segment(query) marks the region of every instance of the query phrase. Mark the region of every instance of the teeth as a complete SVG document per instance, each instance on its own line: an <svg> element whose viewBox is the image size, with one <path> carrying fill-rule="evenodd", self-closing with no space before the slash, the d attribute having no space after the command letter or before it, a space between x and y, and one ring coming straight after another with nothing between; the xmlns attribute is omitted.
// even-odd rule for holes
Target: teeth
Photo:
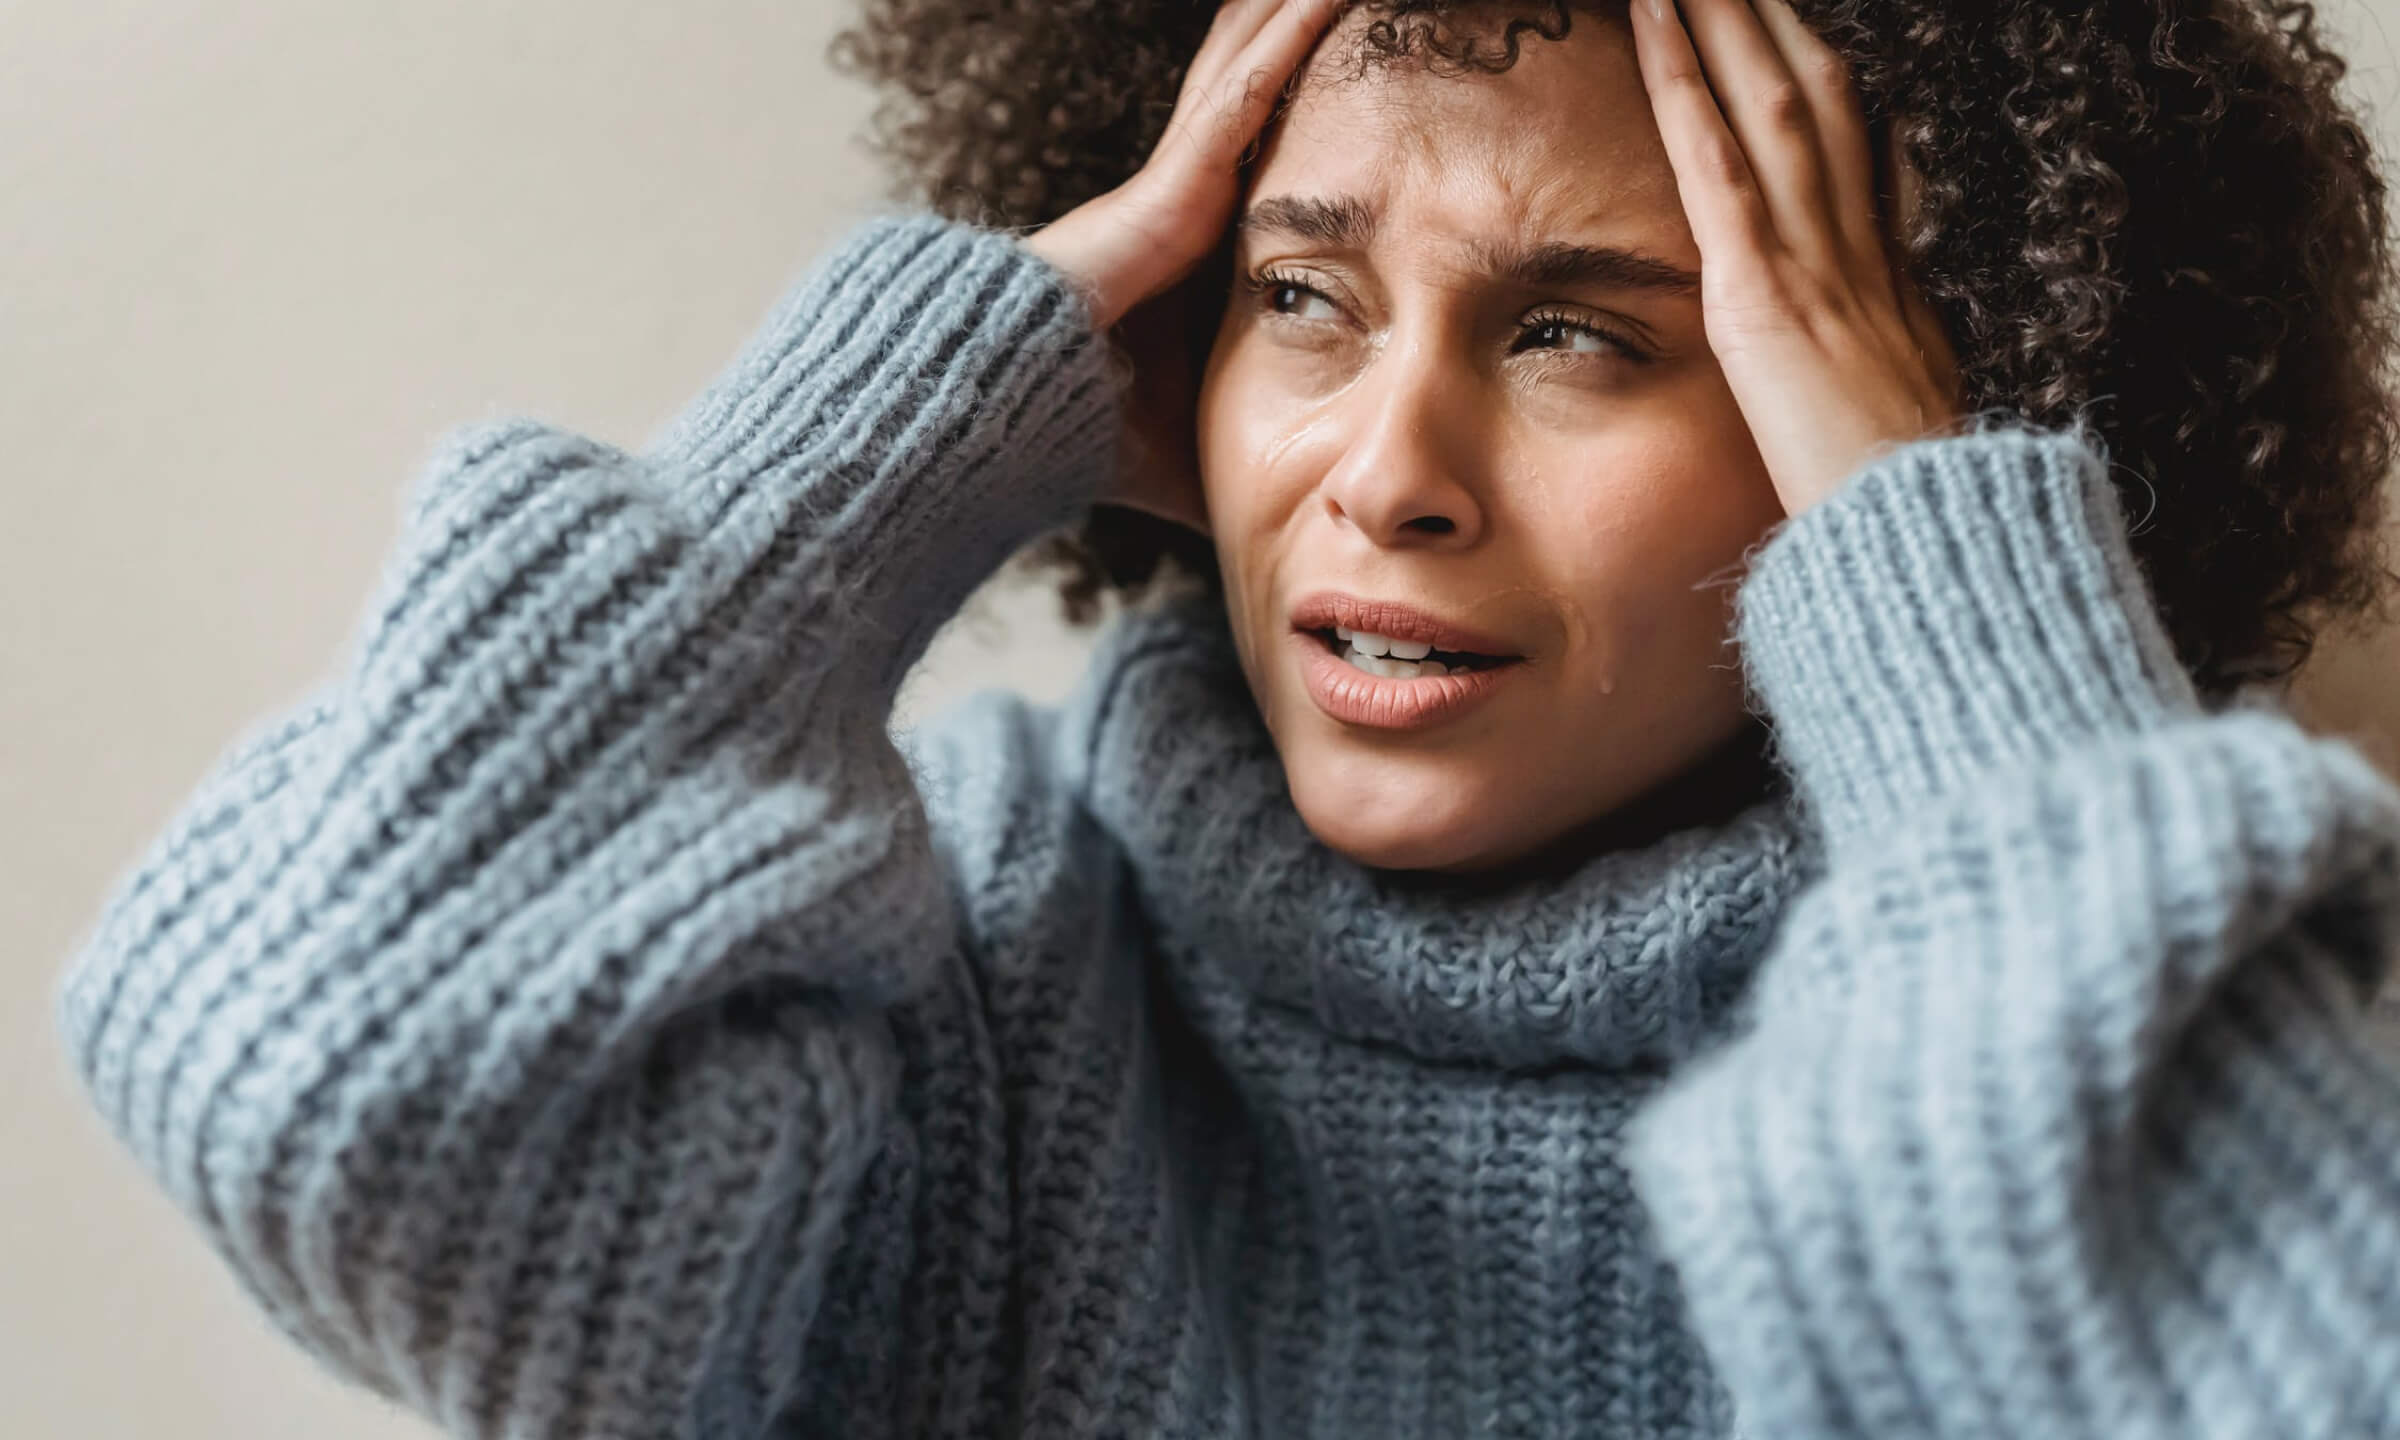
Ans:
<svg viewBox="0 0 2400 1440"><path fill-rule="evenodd" d="M1448 667L1439 662L1426 661L1421 663L1360 653L1356 649L1344 653L1343 658L1355 668L1383 678L1410 679L1444 676L1451 672Z"/></svg>
<svg viewBox="0 0 2400 1440"><path fill-rule="evenodd" d="M1389 655L1405 660L1415 661L1424 659L1434 648L1428 643L1398 640L1370 632L1360 632L1347 627L1335 626L1335 633L1338 640L1349 645L1361 653L1374 656Z"/></svg>
<svg viewBox="0 0 2400 1440"><path fill-rule="evenodd" d="M1434 647L1425 642L1400 640L1336 625L1337 653L1355 668L1383 677L1401 679L1442 676L1452 673L1452 667L1428 659Z"/></svg>

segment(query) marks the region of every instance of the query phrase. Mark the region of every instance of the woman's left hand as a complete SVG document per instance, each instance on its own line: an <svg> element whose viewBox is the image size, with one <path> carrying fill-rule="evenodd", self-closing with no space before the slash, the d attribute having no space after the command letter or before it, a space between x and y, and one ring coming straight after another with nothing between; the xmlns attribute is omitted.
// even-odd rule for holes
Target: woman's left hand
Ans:
<svg viewBox="0 0 2400 1440"><path fill-rule="evenodd" d="M1952 428L1960 409L1954 353L1929 307L1891 260L1878 210L1867 127L1842 58L1806 27L1784 0L1683 0L1681 20L1673 0L1632 0L1639 63L1701 257L1705 331L1788 515L1825 498L1880 451Z"/></svg>

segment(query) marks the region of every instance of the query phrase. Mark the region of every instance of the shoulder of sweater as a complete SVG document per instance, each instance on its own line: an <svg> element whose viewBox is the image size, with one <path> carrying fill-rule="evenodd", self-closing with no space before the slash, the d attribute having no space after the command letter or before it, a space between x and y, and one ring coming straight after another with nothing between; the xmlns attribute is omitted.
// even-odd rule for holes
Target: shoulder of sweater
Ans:
<svg viewBox="0 0 2400 1440"><path fill-rule="evenodd" d="M1160 667L1230 663L1207 620L1208 598L1189 591L1170 591L1164 599L1117 616L1104 628L1074 692L1055 706L997 689L969 695L930 716L898 740L925 805L934 840L974 933L987 944L1083 914L1107 897L1122 859L1118 840L1094 817L1095 749L1122 706L1142 704Z"/></svg>
<svg viewBox="0 0 2400 1440"><path fill-rule="evenodd" d="M1103 860L1082 841L1084 805L1072 772L1059 752L1062 712L1011 692L982 691L950 705L898 740L927 813L932 839L971 932L983 943L1034 927L1051 911L1067 906L1086 883L1077 872Z"/></svg>

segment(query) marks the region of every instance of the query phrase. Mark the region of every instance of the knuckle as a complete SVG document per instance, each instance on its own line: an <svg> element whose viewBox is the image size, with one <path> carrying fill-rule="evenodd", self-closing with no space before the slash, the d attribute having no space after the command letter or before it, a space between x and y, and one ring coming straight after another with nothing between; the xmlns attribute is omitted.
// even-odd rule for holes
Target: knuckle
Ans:
<svg viewBox="0 0 2400 1440"><path fill-rule="evenodd" d="M1223 105L1213 96L1201 96L1180 116L1179 125L1188 146L1203 149L1209 146L1223 127Z"/></svg>
<svg viewBox="0 0 2400 1440"><path fill-rule="evenodd" d="M1254 114L1262 103L1272 96L1274 85L1273 72L1261 67L1250 72L1244 79L1238 104L1228 107L1227 118L1229 122L1238 125Z"/></svg>
<svg viewBox="0 0 2400 1440"><path fill-rule="evenodd" d="M1712 267L1717 280L1716 292L1708 298L1709 307L1730 320L1738 321L1745 329L1755 330L1763 326L1787 327L1796 312L1791 285L1778 268L1756 251L1749 251L1738 258L1730 257Z"/></svg>
<svg viewBox="0 0 2400 1440"><path fill-rule="evenodd" d="M1779 131L1802 132L1811 128L1811 114L1807 95L1796 80L1781 80L1765 86L1754 97L1754 105L1770 126Z"/></svg>
<svg viewBox="0 0 2400 1440"><path fill-rule="evenodd" d="M1704 137L1697 143L1694 158L1707 182L1738 191L1747 191L1751 183L1747 162L1737 143L1728 134L1714 133Z"/></svg>
<svg viewBox="0 0 2400 1440"><path fill-rule="evenodd" d="M1829 50L1822 50L1805 60L1806 76L1810 82L1829 95L1847 96L1852 88L1849 67L1838 54Z"/></svg>

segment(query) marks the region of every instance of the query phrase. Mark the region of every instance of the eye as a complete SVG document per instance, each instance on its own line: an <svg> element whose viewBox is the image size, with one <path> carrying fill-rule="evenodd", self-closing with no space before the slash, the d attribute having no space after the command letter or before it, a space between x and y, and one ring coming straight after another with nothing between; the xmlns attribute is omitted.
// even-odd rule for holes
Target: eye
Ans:
<svg viewBox="0 0 2400 1440"><path fill-rule="evenodd" d="M1528 317L1511 352L1550 351L1571 354L1616 355L1637 363L1646 362L1650 357L1638 345L1584 319L1565 315L1544 313Z"/></svg>
<svg viewBox="0 0 2400 1440"><path fill-rule="evenodd" d="M1306 321L1334 320L1340 317L1339 307L1321 291L1295 278L1269 271L1254 277L1251 284L1261 303L1270 313Z"/></svg>

